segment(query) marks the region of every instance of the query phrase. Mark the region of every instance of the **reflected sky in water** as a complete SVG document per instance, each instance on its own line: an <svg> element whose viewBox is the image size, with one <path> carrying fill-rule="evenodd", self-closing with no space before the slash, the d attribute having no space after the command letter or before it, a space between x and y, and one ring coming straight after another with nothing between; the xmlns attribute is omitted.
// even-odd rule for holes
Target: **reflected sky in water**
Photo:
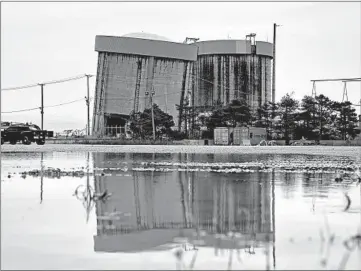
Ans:
<svg viewBox="0 0 361 271"><path fill-rule="evenodd" d="M337 269L340 265L348 269L361 269L361 249L356 247L348 257L344 241L357 233L360 226L360 185L357 186L355 170L360 163L360 158L301 155L168 154L114 153L3 153L1 159L2 240L1 267L5 269L172 269L178 268L209 269ZM351 199L350 209L344 211L347 202L345 194ZM334 182L341 173L344 177L341 183Z"/></svg>

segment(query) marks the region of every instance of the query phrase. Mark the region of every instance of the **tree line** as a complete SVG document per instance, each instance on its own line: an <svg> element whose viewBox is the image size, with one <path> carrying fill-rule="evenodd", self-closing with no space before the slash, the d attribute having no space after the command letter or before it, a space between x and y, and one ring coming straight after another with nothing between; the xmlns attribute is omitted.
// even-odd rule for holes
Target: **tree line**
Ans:
<svg viewBox="0 0 361 271"><path fill-rule="evenodd" d="M287 145L292 140L304 139L317 141L322 140L339 139L344 140L353 139L360 133L358 125L358 118L355 109L349 101L341 102L333 101L322 94L315 97L308 96L304 96L301 101L296 100L289 94L285 94L278 103L267 102L256 110L252 110L250 106L243 100L232 100L227 106L215 101L213 106L207 110L189 107L182 114L182 132L173 129L175 124L172 116L162 111L157 104L153 105L154 120L156 129L156 138L162 138L166 137L171 139L200 138L213 138L213 132L216 127L225 127L248 126L261 127L266 128L268 140L275 139L285 140ZM130 129L133 133L133 137L145 139L151 137L153 132L152 127L151 109L147 108L142 112L136 113L132 112L130 116Z"/></svg>

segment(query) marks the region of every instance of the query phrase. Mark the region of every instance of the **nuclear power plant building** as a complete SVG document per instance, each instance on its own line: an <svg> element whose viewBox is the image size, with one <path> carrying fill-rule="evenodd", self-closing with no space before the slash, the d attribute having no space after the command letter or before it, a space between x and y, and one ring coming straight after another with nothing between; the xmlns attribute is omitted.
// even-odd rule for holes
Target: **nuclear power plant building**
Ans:
<svg viewBox="0 0 361 271"><path fill-rule="evenodd" d="M250 39L242 40L226 40L198 41L190 44L173 42L167 38L152 34L144 33L134 33L119 37L109 36L96 36L95 49L98 53L98 62L94 100L93 129L93 135L107 135L107 127L120 127L122 134L127 120L132 112L141 112L146 108L150 107L151 101L159 106L161 110L173 116L177 128L182 130L182 118L185 108L202 108L206 109L216 104L226 105L235 99L244 99L254 111L265 102L272 100L271 93L272 65L273 47L271 43L254 40L254 34Z"/></svg>

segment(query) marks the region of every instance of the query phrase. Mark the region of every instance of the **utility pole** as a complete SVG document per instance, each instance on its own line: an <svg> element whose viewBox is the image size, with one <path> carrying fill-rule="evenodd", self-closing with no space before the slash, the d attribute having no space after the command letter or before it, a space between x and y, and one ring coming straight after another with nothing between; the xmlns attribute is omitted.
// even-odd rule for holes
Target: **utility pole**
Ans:
<svg viewBox="0 0 361 271"><path fill-rule="evenodd" d="M86 74L85 75L87 78L87 95L86 99L87 111L87 135L90 136L90 106L89 89L89 78L93 76L92 75Z"/></svg>
<svg viewBox="0 0 361 271"><path fill-rule="evenodd" d="M316 83L317 82L313 81L312 93L312 97L315 98L317 96L316 93Z"/></svg>
<svg viewBox="0 0 361 271"><path fill-rule="evenodd" d="M43 88L44 84L42 83L40 84L39 84L41 88L41 108L40 106L41 114L41 127L42 131L44 129L43 124L44 108L44 101Z"/></svg>
<svg viewBox="0 0 361 271"><path fill-rule="evenodd" d="M273 63L272 80L272 102L275 103L275 96L276 88L275 90L276 78L276 71L275 73L276 67L276 28L281 25L277 25L276 23L274 23L273 28Z"/></svg>
<svg viewBox="0 0 361 271"><path fill-rule="evenodd" d="M347 85L347 81L343 81L344 85L343 96L342 101L343 103L346 97L346 101L348 101Z"/></svg>
<svg viewBox="0 0 361 271"><path fill-rule="evenodd" d="M321 134L322 130L322 110L320 104L319 106L319 112L320 116L319 121L319 143L321 142L322 138L322 132Z"/></svg>

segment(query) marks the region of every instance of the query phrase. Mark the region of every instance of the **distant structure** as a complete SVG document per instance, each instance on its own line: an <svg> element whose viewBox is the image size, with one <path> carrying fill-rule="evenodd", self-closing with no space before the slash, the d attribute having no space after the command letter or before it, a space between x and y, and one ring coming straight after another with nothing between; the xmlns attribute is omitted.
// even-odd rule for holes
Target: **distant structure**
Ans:
<svg viewBox="0 0 361 271"><path fill-rule="evenodd" d="M182 116L187 108L205 108L219 104L225 105L234 99L244 99L254 111L264 102L272 100L272 83L271 85L273 47L271 43L255 40L255 34L247 35L246 40L222 40L200 41L196 38L187 38L184 43L174 42L165 37L147 33L132 33L120 37L108 36L96 36L95 49L98 53L98 61L93 118L93 135L108 135L107 127L118 127L121 134L125 132L125 124L131 112L138 112L150 107L151 98L162 110L172 115L178 129L183 130L185 125Z"/></svg>

